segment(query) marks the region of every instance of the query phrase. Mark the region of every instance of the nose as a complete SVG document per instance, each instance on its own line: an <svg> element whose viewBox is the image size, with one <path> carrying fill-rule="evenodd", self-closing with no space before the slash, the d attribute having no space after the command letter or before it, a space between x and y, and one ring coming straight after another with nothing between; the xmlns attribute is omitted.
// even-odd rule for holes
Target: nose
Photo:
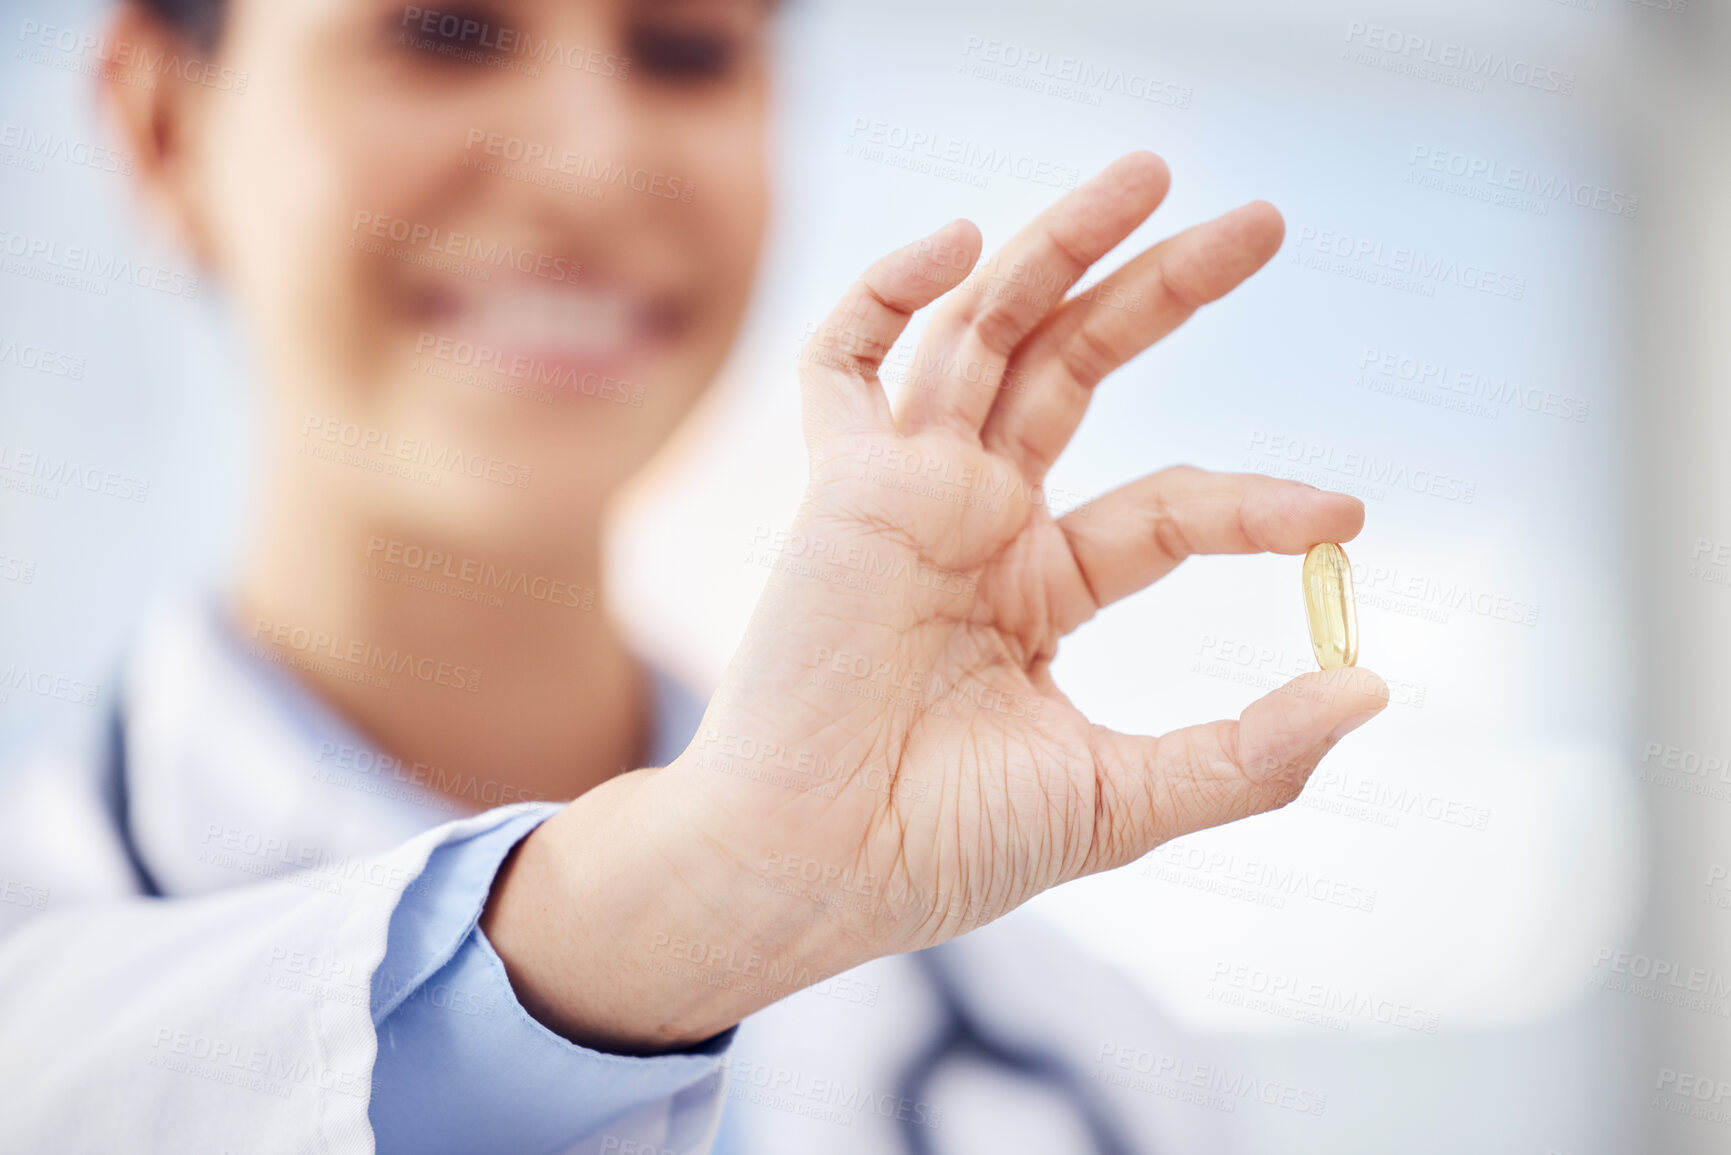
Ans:
<svg viewBox="0 0 1731 1155"><path fill-rule="evenodd" d="M599 54L588 50L549 65L545 91L537 102L535 122L547 145L560 156L562 174L606 182L609 164L630 167L636 159L630 153L632 140L644 140L628 70L623 73L607 60L623 60L622 54L608 54L598 61L593 58ZM576 171L565 173L574 164Z"/></svg>
<svg viewBox="0 0 1731 1155"><path fill-rule="evenodd" d="M511 131L523 137L524 164L534 179L516 182L534 219L551 230L578 220L596 228L621 229L647 209L646 198L634 193L639 174L655 166L647 154L655 134L648 130L644 103L623 64L622 51L571 47L567 40L566 50L544 63L525 104L519 107ZM601 41L602 29L585 30L589 38L578 43L593 45Z"/></svg>

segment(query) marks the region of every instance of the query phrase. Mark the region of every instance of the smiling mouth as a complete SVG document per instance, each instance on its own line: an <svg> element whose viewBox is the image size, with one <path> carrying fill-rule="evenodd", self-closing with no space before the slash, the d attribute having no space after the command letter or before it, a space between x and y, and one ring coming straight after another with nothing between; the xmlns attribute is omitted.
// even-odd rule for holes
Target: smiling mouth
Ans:
<svg viewBox="0 0 1731 1155"><path fill-rule="evenodd" d="M623 376L648 357L675 342L687 328L690 312L670 295L656 293L620 280L596 278L583 284L539 284L514 281L471 287L430 286L415 304L421 323L440 334L498 352L504 359L524 357L547 365Z"/></svg>

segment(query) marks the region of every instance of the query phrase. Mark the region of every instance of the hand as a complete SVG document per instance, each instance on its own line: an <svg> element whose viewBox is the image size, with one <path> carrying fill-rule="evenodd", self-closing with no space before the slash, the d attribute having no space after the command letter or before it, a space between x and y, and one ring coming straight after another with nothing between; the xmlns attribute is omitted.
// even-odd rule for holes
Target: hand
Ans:
<svg viewBox="0 0 1731 1155"><path fill-rule="evenodd" d="M811 482L791 530L762 544L775 570L694 743L671 767L622 777L581 799L525 843L524 855L574 908L612 913L588 924L642 937L625 959L586 958L585 995L575 998L535 982L540 1015L617 1047L646 1050L700 1039L791 990L876 956L931 946L1000 916L1052 885L1132 861L1168 839L1289 803L1331 745L1386 706L1387 688L1367 669L1311 673L1253 703L1240 717L1144 738L1095 726L1063 696L1048 672L1060 640L1106 605L1154 582L1192 553L1303 552L1316 542L1350 540L1363 525L1359 501L1294 483L1178 467L1150 475L1059 519L1044 506L1041 488L1101 379L1257 270L1278 250L1284 227L1273 207L1256 202L1153 246L1087 293L1065 300L1066 291L1156 209L1169 183L1163 162L1140 152L1124 157L1046 211L981 268L979 231L961 221L876 263L849 292L807 348L801 374ZM893 413L877 372L913 313L948 293L913 357L898 411ZM635 916L598 879L617 882L655 913ZM735 977L734 959L760 959L755 986Z"/></svg>

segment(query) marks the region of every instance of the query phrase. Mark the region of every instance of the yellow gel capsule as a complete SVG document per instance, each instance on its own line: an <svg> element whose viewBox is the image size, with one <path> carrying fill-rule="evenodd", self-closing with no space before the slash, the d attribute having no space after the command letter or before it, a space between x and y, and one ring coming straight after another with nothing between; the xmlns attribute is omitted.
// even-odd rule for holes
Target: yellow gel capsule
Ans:
<svg viewBox="0 0 1731 1155"><path fill-rule="evenodd" d="M1312 547L1305 556L1302 574L1303 589L1311 641L1314 653L1322 669L1327 670L1356 665L1358 646L1356 612L1350 564L1342 548L1335 543L1323 543Z"/></svg>

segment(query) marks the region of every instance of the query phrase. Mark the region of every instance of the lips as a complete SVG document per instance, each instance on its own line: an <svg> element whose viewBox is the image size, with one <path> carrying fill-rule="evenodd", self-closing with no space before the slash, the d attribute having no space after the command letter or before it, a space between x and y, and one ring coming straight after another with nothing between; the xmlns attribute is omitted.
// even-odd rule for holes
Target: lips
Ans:
<svg viewBox="0 0 1731 1155"><path fill-rule="evenodd" d="M689 312L672 294L644 288L622 279L595 277L576 284L507 279L469 286L440 285L429 288L416 304L423 325L434 332L498 352L504 360L525 357L551 366L625 376L652 354L672 343L684 330Z"/></svg>

